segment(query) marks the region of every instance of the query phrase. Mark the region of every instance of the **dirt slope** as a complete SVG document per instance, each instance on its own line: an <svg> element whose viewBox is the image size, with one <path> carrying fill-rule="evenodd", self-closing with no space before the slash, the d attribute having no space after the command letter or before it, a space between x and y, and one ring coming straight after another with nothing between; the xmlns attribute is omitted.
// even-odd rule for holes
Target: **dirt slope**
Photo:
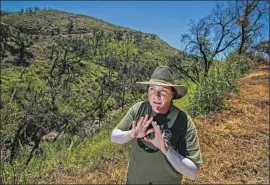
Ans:
<svg viewBox="0 0 270 185"><path fill-rule="evenodd" d="M224 184L231 183L237 184L246 183L269 183L269 66L260 66L258 70L239 80L240 89L239 94L233 94L229 96L220 112L212 116L194 118L198 130L204 162L202 166L197 180L195 181L184 179L183 183L187 184L214 183ZM119 146L118 154L114 160L106 160L100 165L98 169L82 174L75 174L61 177L58 175L53 183L81 183L102 184L106 183L113 184L121 184L125 183L125 177L128 158L123 146Z"/></svg>

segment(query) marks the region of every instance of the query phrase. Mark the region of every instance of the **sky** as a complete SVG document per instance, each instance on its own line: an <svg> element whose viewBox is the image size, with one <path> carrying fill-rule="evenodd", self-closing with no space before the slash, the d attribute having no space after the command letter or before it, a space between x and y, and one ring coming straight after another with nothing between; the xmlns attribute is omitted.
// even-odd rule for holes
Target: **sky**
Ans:
<svg viewBox="0 0 270 185"><path fill-rule="evenodd" d="M180 49L180 35L188 32L190 20L197 20L211 13L212 10L215 6L216 1L1 1L1 9L6 10L11 12L15 11L19 11L23 8L31 7L50 8L67 11L67 12L83 14L89 15L107 22L141 31L143 32L156 34L163 40L175 48ZM267 26L267 30L269 30L269 23Z"/></svg>

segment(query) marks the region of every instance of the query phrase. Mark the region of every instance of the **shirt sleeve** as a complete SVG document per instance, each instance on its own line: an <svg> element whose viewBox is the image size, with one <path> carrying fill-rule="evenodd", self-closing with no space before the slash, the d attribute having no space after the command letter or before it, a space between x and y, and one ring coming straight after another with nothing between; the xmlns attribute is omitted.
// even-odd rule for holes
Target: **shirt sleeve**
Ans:
<svg viewBox="0 0 270 185"><path fill-rule="evenodd" d="M198 167L201 165L202 161L202 156L200 148L199 140L196 128L194 123L190 116L188 116L188 129L185 137L186 139L187 154L186 157L193 161Z"/></svg>
<svg viewBox="0 0 270 185"><path fill-rule="evenodd" d="M138 102L140 103L137 103L131 107L119 123L116 127L119 129L123 131L127 131L131 129L132 123L134 119L135 121L135 116L139 108L142 103L143 102Z"/></svg>
<svg viewBox="0 0 270 185"><path fill-rule="evenodd" d="M187 158L183 156L176 151L172 148L170 147L167 152L165 154L168 160L175 169L180 173L194 180L195 180L197 175L198 169L198 167L194 162Z"/></svg>

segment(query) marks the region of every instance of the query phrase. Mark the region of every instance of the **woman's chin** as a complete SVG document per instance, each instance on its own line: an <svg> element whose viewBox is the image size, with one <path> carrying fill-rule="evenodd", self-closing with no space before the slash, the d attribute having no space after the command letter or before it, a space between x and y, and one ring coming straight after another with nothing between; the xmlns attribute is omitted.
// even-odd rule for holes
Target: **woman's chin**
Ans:
<svg viewBox="0 0 270 185"><path fill-rule="evenodd" d="M158 106L152 106L152 111L158 113L160 113L160 107Z"/></svg>
<svg viewBox="0 0 270 185"><path fill-rule="evenodd" d="M169 111L167 109L166 111L163 107L159 106L152 106L152 111L159 114L165 114Z"/></svg>

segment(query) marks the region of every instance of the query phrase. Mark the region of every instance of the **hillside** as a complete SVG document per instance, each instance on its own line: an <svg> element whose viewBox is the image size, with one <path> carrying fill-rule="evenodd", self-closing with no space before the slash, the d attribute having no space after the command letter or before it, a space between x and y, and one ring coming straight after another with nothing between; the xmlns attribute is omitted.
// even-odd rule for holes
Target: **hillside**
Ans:
<svg viewBox="0 0 270 185"><path fill-rule="evenodd" d="M69 13L56 10L44 10L28 9L24 12L14 12L1 15L1 31L3 38L3 44L0 51L1 59L2 76L3 80L1 86L2 93L1 106L11 103L12 107L5 107L5 111L9 112L18 111L23 114L27 112L31 115L35 109L37 115L41 113L51 111L60 119L68 119L69 123L52 123L53 128L44 128L37 138L55 129L59 131L67 124L84 124L81 122L97 119L102 120L108 111L123 107L141 94L139 89L132 86L134 82L148 77L157 65L167 64L170 56L179 55L179 51L170 46L156 35L133 30L108 23L89 16ZM15 136L16 126L6 127L8 131L7 135ZM16 120L6 120L6 125L16 125ZM14 139L6 138L9 143Z"/></svg>
<svg viewBox="0 0 270 185"><path fill-rule="evenodd" d="M269 66L263 65L256 71L240 79L238 83L240 87L239 93L230 95L221 110L213 116L203 117L202 116L194 118L198 130L204 162L200 171L198 179L194 182L184 178L184 184L201 184L205 183L236 184L244 184L248 183L255 184L269 184L269 89ZM63 171L60 169L46 175L39 179L39 183L55 183L106 184L125 184L125 176L128 159L128 152L126 147L118 145L113 158L105 158L93 169L82 172L73 169L73 171L67 170Z"/></svg>
<svg viewBox="0 0 270 185"><path fill-rule="evenodd" d="M42 10L34 11L21 13L21 12L10 13L1 17L1 22L16 29L21 33L28 35L34 40L35 44L28 49L37 57L43 56L44 59L43 51L50 43L60 35L63 36L69 36L73 37L77 35L93 37L94 33L101 32L103 38L114 38L119 41L129 37L135 39L137 47L140 45L141 53L143 55L142 59L161 63L166 63L166 57L176 55L180 52L163 41L156 34L146 33L115 25L95 18L87 15L75 14L57 10Z"/></svg>
<svg viewBox="0 0 270 185"><path fill-rule="evenodd" d="M12 94L12 87L7 86L12 82L17 81L24 76L26 79L22 80L24 85L29 84L29 78L36 78L45 84L49 77L53 78L53 81L60 77L62 82L69 82L69 88L78 89L78 94L83 88L92 89L102 89L100 82L103 79L114 86L108 92L116 91L116 85L112 82L128 85L128 81L132 82L143 79L149 76L157 65L167 65L170 57L180 55L180 51L172 47L162 40L156 35L133 30L108 23L86 15L74 14L56 10L33 10L25 12L18 12L8 13L1 16L1 30L3 37L3 46L0 53L2 58L1 63L4 78L3 87L4 101L8 101L10 97L6 97L6 95ZM119 87L118 93L122 108L125 103L124 99L130 94L125 91L126 87ZM134 95L138 94L138 90L131 87L127 89ZM5 78L8 76L12 76L17 79ZM15 87L19 84L12 83ZM120 101L114 98L116 102Z"/></svg>

